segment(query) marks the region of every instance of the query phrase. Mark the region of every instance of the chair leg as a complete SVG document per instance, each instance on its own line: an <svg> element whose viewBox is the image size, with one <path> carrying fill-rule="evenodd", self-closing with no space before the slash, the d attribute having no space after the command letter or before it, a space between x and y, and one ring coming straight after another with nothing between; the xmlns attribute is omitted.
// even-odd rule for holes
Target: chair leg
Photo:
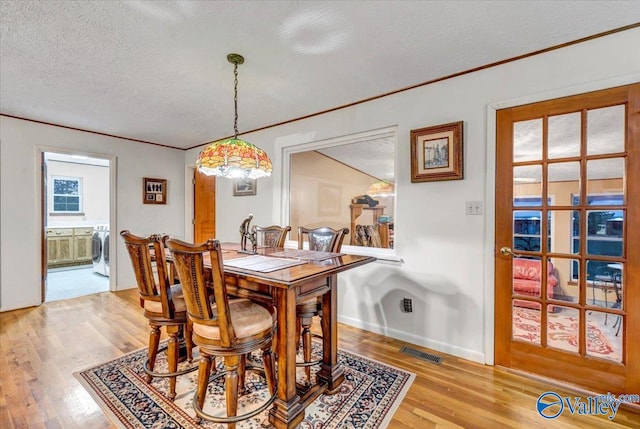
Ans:
<svg viewBox="0 0 640 429"><path fill-rule="evenodd" d="M311 362L312 346L312 337L310 328L312 323L312 317L304 317L301 322L302 326L303 355L304 362ZM311 366L305 366L304 370L307 382L311 383Z"/></svg>
<svg viewBox="0 0 640 429"><path fill-rule="evenodd" d="M301 321L301 317L297 316L299 317L296 317L296 334L295 338L297 339L296 346L296 352L298 352L300 346L300 342L302 331Z"/></svg>
<svg viewBox="0 0 640 429"><path fill-rule="evenodd" d="M272 350L270 347L265 347L262 351L262 355L266 380L269 392L272 396L275 392L275 368Z"/></svg>
<svg viewBox="0 0 640 429"><path fill-rule="evenodd" d="M245 385L246 363L246 355L242 355L239 360L238 373L238 379L239 377L238 386L238 392L243 393L245 389Z"/></svg>
<svg viewBox="0 0 640 429"><path fill-rule="evenodd" d="M206 393L209 382L209 375L211 371L211 356L207 354L200 350L200 360L199 364L198 377L197 392L194 401L196 402L195 406L200 410L202 410L204 406L205 398ZM201 419L197 416L198 423Z"/></svg>
<svg viewBox="0 0 640 429"><path fill-rule="evenodd" d="M160 327L154 324L150 324L150 330L148 352L148 370L153 371L155 365L156 357L159 348L160 332ZM147 374L145 378L147 383L150 383L153 377L151 375Z"/></svg>
<svg viewBox="0 0 640 429"><path fill-rule="evenodd" d="M225 368L226 372L225 379L225 390L226 398L227 416L237 416L238 390L238 369L240 357L238 356L227 356L225 359ZM228 429L236 429L236 423L228 423Z"/></svg>
<svg viewBox="0 0 640 429"><path fill-rule="evenodd" d="M191 320L187 320L187 321L184 325L184 334L185 342L187 350L187 360L190 364L193 360L193 348L194 346L192 338L192 324Z"/></svg>
<svg viewBox="0 0 640 429"><path fill-rule="evenodd" d="M170 373L175 373L177 370L179 355L179 341L178 336L180 332L180 325L167 325L168 343L167 351L168 371ZM176 375L169 377L169 392L168 397L172 400L175 398L176 394Z"/></svg>
<svg viewBox="0 0 640 429"><path fill-rule="evenodd" d="M622 317L623 316L617 315L616 321L613 325L612 327L615 328L617 328L615 335L616 336L618 336L621 328L621 323Z"/></svg>

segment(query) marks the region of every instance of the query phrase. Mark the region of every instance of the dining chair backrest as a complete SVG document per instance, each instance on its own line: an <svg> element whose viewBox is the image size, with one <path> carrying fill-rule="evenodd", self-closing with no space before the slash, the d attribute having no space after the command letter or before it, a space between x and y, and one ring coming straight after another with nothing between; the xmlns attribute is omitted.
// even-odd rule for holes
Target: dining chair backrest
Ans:
<svg viewBox="0 0 640 429"><path fill-rule="evenodd" d="M224 277L223 259L219 240L211 239L201 244L192 244L176 239L168 239L166 244L170 251L181 283L189 318L196 324L211 326L219 328L221 344L226 347L232 347L235 342L235 333L231 319L227 292ZM213 295L215 303L215 313L209 298L211 289L207 284L213 285ZM209 270L205 270L205 259L210 259L211 269L211 278L207 277Z"/></svg>
<svg viewBox="0 0 640 429"><path fill-rule="evenodd" d="M269 247L284 247L286 239L287 233L291 230L291 226L282 227L277 225L268 226L264 227L254 225L253 230L256 234L258 245Z"/></svg>
<svg viewBox="0 0 640 429"><path fill-rule="evenodd" d="M161 302L162 317L169 319L173 319L175 315L175 310L172 297L164 249L164 242L160 234L153 234L145 237L136 235L127 230L123 230L120 234L123 238L131 260L135 275L142 307L148 310L151 306L145 306L145 301ZM155 274L153 261L155 257Z"/></svg>
<svg viewBox="0 0 640 429"><path fill-rule="evenodd" d="M309 250L331 252L340 252L344 238L349 232L349 228L333 229L329 227L321 227L313 229L308 229L304 227L298 227L298 248L303 249L305 235L307 238Z"/></svg>

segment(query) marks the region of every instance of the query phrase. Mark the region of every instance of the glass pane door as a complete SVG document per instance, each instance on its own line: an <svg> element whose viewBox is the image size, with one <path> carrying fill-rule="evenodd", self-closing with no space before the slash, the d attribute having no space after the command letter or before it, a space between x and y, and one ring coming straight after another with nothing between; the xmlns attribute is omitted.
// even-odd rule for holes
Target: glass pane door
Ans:
<svg viewBox="0 0 640 429"><path fill-rule="evenodd" d="M500 110L497 115L496 186L496 363L572 383L588 388L622 392L630 386L640 386L640 349L632 339L631 333L640 328L637 310L640 294L633 286L640 267L640 246L632 242L640 225L640 192L631 183L640 183L639 115L632 112L639 110L640 84Z"/></svg>

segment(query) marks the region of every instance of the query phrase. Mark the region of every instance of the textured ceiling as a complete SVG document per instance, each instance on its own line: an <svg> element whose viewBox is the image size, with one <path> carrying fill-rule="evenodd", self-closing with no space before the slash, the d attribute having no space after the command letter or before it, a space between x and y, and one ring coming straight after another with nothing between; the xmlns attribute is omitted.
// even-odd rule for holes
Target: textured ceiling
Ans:
<svg viewBox="0 0 640 429"><path fill-rule="evenodd" d="M192 147L233 134L233 66L226 61L226 54L235 51L247 59L239 69L239 128L242 132L301 117L452 74L636 23L640 17L640 1L373 1L369 2L283 1L1 1L0 6L0 113L182 148Z"/></svg>
<svg viewBox="0 0 640 429"><path fill-rule="evenodd" d="M394 155L394 141L388 138L370 140L363 142L352 143L321 149L317 149L317 151L341 163L352 167L379 180L385 180L391 182L395 182Z"/></svg>

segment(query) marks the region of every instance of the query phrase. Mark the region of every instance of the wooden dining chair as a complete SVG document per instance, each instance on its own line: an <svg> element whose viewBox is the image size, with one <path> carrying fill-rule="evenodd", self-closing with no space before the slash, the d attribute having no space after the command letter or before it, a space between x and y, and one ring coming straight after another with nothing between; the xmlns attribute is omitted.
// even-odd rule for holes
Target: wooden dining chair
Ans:
<svg viewBox="0 0 640 429"><path fill-rule="evenodd" d="M301 300L297 303L296 308L297 324L300 331L298 338L302 337L303 349L303 362L297 365L304 367L307 382L310 383L311 373L311 366L319 364L319 360L315 361L311 361L312 347L312 341L311 328L313 317L321 315L322 311L322 297L314 297ZM298 248L303 250L304 246L305 238L308 243L308 249L315 251L333 252L338 253L341 249L345 237L349 232L349 228L335 229L327 227L321 227L313 229L308 229L304 227L298 227ZM323 332L323 336L327 334Z"/></svg>
<svg viewBox="0 0 640 429"><path fill-rule="evenodd" d="M253 230L256 234L259 246L274 247L284 247L286 239L287 233L291 230L291 226L282 227L277 225L268 226L264 227L253 225Z"/></svg>
<svg viewBox="0 0 640 429"><path fill-rule="evenodd" d="M298 248L303 250L305 241L308 242L308 246L309 250L330 252L339 252L345 237L349 232L349 228L333 229L329 227L321 227L313 229L308 229L304 227L298 227Z"/></svg>
<svg viewBox="0 0 640 429"><path fill-rule="evenodd" d="M177 371L179 356L179 337L183 331L187 350L187 361L192 362L191 326L188 320L185 302L180 284L171 285L169 281L163 238L157 234L144 237L135 235L124 229L120 234L123 238L131 260L136 278L141 306L144 310L144 315L147 319L150 327L148 350L148 358L144 366L148 384L154 377L169 378L169 390L168 397L173 400L176 395L176 377L196 369L196 367L188 367L182 370ZM154 370L157 354L167 349L167 360L168 368L167 372L158 372ZM168 338L167 346L159 350L159 343L162 326L166 327ZM152 257L152 250L155 258L155 271Z"/></svg>
<svg viewBox="0 0 640 429"><path fill-rule="evenodd" d="M229 299L225 282L221 248L218 240L209 240L205 243L197 245L170 238L166 243L171 252L178 275L182 285L189 318L193 326L193 340L200 350L200 357L197 387L193 400L193 407L199 419L228 424L231 429L235 428L236 422L255 416L271 405L276 398L275 365L272 350L272 344L276 326L276 315L273 306L245 299ZM247 365L245 369L253 369L264 373L269 391L271 395L270 399L250 412L238 415L239 378L243 378L244 366L243 362L244 356L261 349L264 365L263 369ZM203 410L207 389L210 381L225 375L226 417L212 415ZM212 360L215 356L223 356L225 369L219 372L211 378ZM211 270L205 269L205 259L210 258Z"/></svg>

